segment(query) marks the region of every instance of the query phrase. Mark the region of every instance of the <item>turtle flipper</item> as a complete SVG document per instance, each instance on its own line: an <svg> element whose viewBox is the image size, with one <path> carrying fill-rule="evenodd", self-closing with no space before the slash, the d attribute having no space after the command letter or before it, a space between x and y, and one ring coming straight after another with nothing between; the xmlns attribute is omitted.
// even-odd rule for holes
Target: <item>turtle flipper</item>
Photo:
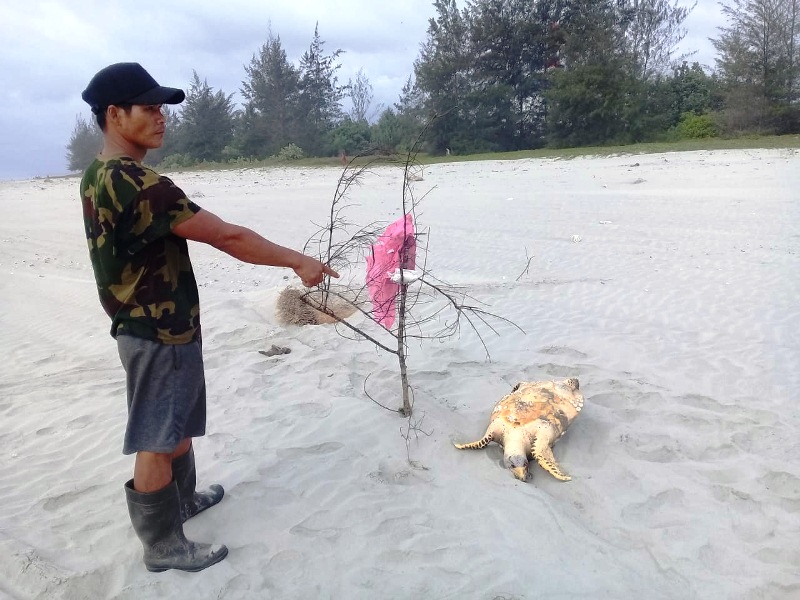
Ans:
<svg viewBox="0 0 800 600"><path fill-rule="evenodd" d="M489 431L484 437L477 441L465 444L460 444L454 443L454 446L458 449L482 449L486 447L493 439L493 435Z"/></svg>
<svg viewBox="0 0 800 600"><path fill-rule="evenodd" d="M553 431L549 428L542 428L534 438L532 446L532 453L533 457L541 467L547 471L556 478L562 481L570 481L571 477L562 472L553 454L551 447L551 443L553 439Z"/></svg>

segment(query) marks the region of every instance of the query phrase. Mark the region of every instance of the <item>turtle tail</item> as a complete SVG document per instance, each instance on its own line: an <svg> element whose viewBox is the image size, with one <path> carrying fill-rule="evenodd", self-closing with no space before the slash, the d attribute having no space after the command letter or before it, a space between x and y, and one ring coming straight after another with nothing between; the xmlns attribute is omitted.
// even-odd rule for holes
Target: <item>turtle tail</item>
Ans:
<svg viewBox="0 0 800 600"><path fill-rule="evenodd" d="M477 441L465 444L454 444L457 449L482 449L486 447L493 439L492 433L487 433L484 437Z"/></svg>

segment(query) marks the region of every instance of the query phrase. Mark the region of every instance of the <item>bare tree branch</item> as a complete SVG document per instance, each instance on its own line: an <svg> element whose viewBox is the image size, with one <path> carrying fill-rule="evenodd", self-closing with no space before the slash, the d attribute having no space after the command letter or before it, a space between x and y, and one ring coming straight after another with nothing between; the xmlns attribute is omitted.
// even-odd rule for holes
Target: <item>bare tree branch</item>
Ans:
<svg viewBox="0 0 800 600"><path fill-rule="evenodd" d="M527 261L526 267L524 269L521 274L517 277L515 281L519 281L524 275L529 274L530 265L533 258L533 257L528 255L528 250L526 246L525 250Z"/></svg>
<svg viewBox="0 0 800 600"><path fill-rule="evenodd" d="M377 401L371 396L367 390L367 382L371 374L370 374L364 379L363 389L366 396L374 403L380 407L385 409L391 412L396 412L394 413L401 412L397 409L392 409L382 404Z"/></svg>
<svg viewBox="0 0 800 600"><path fill-rule="evenodd" d="M369 297L369 285L377 283L368 279L363 283L349 282L344 284L343 291L333 288L329 277L318 288L318 298L310 291L301 298L313 308L331 317L346 328L347 332L372 343L378 348L397 357L401 379L402 407L396 411L408 418L407 445L412 431L418 434L421 422L412 422L413 390L408 381L407 351L409 339L447 339L460 333L461 323L466 322L475 333L489 359L489 350L479 328L486 327L494 334L500 335L490 322L494 320L519 326L480 307L480 303L461 289L439 280L428 270L429 231L419 232L417 224L417 210L421 202L434 188L417 197L414 185L424 178L415 157L427 130L427 126L405 157L377 157L373 154L360 155L352 159L341 174L332 200L327 222L306 244L305 251L316 244L320 260L341 271L350 268L371 256L373 245L386 226L376 221L359 228L345 218L345 213L352 205L348 203L348 194L375 165L397 165L403 170L402 211L404 216L411 215L416 230L412 238L410 231L404 231L397 264L398 293L382 306ZM329 303L334 298L344 301L368 319L366 323L356 325L337 315ZM390 328L377 321L388 311L396 311L396 323ZM414 283L405 277L412 266L414 270ZM368 398L387 410L368 393L365 380L364 391ZM455 318L448 321L446 315L449 310L455 311ZM433 323L439 323L438 329L431 331ZM395 343L380 341L386 336ZM423 237L426 245L417 244Z"/></svg>

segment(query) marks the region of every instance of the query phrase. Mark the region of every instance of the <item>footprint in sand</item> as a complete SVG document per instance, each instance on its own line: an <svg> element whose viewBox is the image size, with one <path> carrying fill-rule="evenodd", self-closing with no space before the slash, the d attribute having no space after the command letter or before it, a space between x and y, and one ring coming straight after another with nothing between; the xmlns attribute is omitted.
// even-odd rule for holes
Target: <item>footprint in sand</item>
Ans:
<svg viewBox="0 0 800 600"><path fill-rule="evenodd" d="M786 472L771 471L759 479L759 480L771 493L784 499L788 500L793 504L800 508L800 478Z"/></svg>
<svg viewBox="0 0 800 600"><path fill-rule="evenodd" d="M71 430L76 430L85 428L92 420L91 416L87 415L73 419L67 423L67 428Z"/></svg>
<svg viewBox="0 0 800 600"><path fill-rule="evenodd" d="M678 489L670 489L653 496L641 503L629 505L622 510L622 516L625 521L640 523L652 528L663 528L681 522L683 516L677 517L685 512L685 493Z"/></svg>
<svg viewBox="0 0 800 600"><path fill-rule="evenodd" d="M81 490L66 493L48 498L43 503L42 508L47 511L56 511L82 499L86 499L93 491L98 489L102 486L91 486Z"/></svg>
<svg viewBox="0 0 800 600"><path fill-rule="evenodd" d="M319 537L330 540L334 540L340 536L342 529L338 527L330 527L331 522L335 522L335 520L331 515L330 511L320 511L313 514L294 527L290 528L290 533L301 536L319 538Z"/></svg>
<svg viewBox="0 0 800 600"><path fill-rule="evenodd" d="M343 444L336 442L326 442L324 443L308 447L280 448L276 450L277 457L282 460L287 459L292 459L305 456L330 455L344 447Z"/></svg>

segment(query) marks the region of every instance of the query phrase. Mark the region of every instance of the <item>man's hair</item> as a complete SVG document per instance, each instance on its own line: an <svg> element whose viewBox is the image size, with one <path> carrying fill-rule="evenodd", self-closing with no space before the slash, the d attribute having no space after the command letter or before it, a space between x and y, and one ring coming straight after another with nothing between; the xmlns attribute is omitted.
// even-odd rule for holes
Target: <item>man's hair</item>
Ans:
<svg viewBox="0 0 800 600"><path fill-rule="evenodd" d="M105 132L106 128L106 117L108 106L95 113L97 123L101 130L101 131ZM114 105L124 110L128 114L130 114L133 104L120 104L118 105Z"/></svg>

